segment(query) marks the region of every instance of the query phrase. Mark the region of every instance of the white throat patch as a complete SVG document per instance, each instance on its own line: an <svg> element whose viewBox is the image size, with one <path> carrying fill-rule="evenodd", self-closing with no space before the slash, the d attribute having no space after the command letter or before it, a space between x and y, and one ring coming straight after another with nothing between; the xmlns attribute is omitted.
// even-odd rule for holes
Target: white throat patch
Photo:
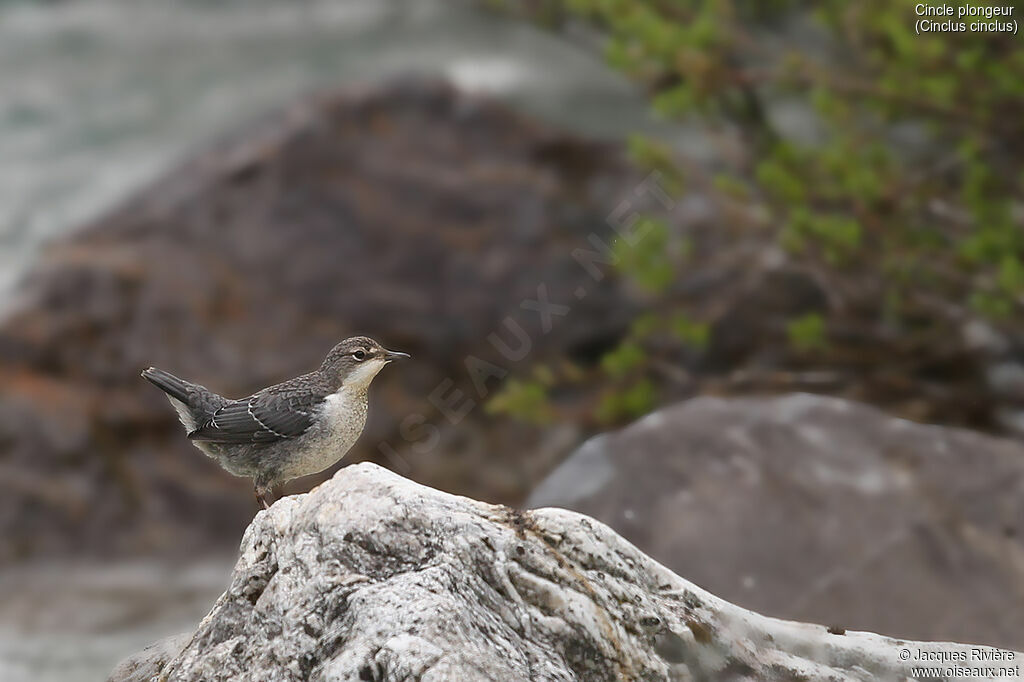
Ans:
<svg viewBox="0 0 1024 682"><path fill-rule="evenodd" d="M359 364L352 371L345 379L342 384L344 388L360 390L367 388L372 380L387 363L384 359L374 358Z"/></svg>

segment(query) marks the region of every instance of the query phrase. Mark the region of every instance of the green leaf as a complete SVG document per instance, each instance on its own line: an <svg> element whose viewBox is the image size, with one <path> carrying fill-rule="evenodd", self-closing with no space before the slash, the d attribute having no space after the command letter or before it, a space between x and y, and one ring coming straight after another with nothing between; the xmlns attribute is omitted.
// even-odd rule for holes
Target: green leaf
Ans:
<svg viewBox="0 0 1024 682"><path fill-rule="evenodd" d="M794 349L803 352L824 350L827 348L826 325L824 318L819 313L809 313L787 322L786 330L789 342Z"/></svg>

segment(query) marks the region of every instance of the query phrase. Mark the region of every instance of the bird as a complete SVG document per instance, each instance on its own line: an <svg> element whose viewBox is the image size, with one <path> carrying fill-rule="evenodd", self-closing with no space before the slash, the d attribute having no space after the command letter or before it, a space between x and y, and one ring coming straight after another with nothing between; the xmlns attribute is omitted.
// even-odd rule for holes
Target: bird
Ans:
<svg viewBox="0 0 1024 682"><path fill-rule="evenodd" d="M410 357L407 353L388 350L367 336L355 336L339 342L326 356L319 369L258 391L245 398L230 399L153 366L142 371L141 376L163 391L174 408L192 443L233 475L252 478L257 502L266 510L275 487L292 479L320 472L342 459L361 434L368 415L368 386L385 365L397 359Z"/></svg>

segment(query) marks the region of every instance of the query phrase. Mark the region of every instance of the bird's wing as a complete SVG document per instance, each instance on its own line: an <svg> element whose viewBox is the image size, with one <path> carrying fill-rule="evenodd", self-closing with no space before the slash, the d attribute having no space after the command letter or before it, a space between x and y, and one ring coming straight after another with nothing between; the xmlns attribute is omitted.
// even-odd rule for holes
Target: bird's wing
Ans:
<svg viewBox="0 0 1024 682"><path fill-rule="evenodd" d="M296 437L306 432L314 422L314 407L309 400L301 400L292 395L269 391L264 391L246 399L231 401L216 411L208 421L189 435L190 440L229 444L258 443L271 443Z"/></svg>

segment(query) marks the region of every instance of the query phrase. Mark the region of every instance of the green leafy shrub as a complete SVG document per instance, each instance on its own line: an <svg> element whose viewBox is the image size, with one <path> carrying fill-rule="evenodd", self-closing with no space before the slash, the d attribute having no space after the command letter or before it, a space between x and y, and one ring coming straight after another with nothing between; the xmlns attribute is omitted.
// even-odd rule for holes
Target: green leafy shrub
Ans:
<svg viewBox="0 0 1024 682"><path fill-rule="evenodd" d="M767 230L795 264L819 273L825 288L843 293L844 312L830 310L788 320L785 339L793 350L842 363L841 341L827 337L832 315L845 315L843 328L860 327L856 338L888 343L877 329L898 329L903 347L918 355L937 343L958 337L962 321L978 314L999 325L1018 319L1024 302L1024 50L1012 32L915 33L914 3L857 3L798 0L525 0L503 4L544 19L549 27L586 24L604 36L607 62L642 84L659 115L734 131L743 154L726 155L713 170L680 160L663 142L633 135L627 145L638 165L659 171L676 197L692 185L729 210L729 229ZM634 252L618 251L621 272L649 293L664 295L657 308L685 321L666 325L680 351L712 344L706 320L688 321L690 311L667 295L681 272L679 254L671 254L672 231L667 222L651 216L652 236ZM642 383L656 354L636 351L664 341L665 326L647 320L601 362L607 383L620 393L606 395L597 411L605 420L621 418L643 404L631 391L660 388ZM795 102L804 119L801 126L784 125L775 106Z"/></svg>
<svg viewBox="0 0 1024 682"><path fill-rule="evenodd" d="M548 389L554 379L547 367L534 368L532 377L528 379L511 378L503 384L502 388L486 404L487 411L493 414L497 413L508 414L528 423L545 424L551 421L553 414L549 404Z"/></svg>
<svg viewBox="0 0 1024 682"><path fill-rule="evenodd" d="M787 322L787 336L793 348L803 352L827 349L826 326L825 320L819 313L810 313Z"/></svg>

